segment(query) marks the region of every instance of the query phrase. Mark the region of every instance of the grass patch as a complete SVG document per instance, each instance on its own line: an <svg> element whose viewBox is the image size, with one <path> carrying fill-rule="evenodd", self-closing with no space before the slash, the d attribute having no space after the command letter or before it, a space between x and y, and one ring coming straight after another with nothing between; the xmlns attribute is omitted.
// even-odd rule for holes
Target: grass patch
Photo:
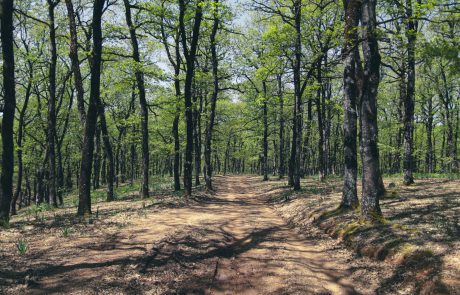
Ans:
<svg viewBox="0 0 460 295"><path fill-rule="evenodd" d="M362 229L368 229L374 226L373 225L373 224L367 221L361 219L357 219L344 224L337 224L336 229L333 234L335 236L340 237L344 239L350 240L351 239L351 235Z"/></svg>
<svg viewBox="0 0 460 295"><path fill-rule="evenodd" d="M19 239L16 243L16 247L20 255L24 255L26 254L28 250L28 246L27 242L23 239Z"/></svg>

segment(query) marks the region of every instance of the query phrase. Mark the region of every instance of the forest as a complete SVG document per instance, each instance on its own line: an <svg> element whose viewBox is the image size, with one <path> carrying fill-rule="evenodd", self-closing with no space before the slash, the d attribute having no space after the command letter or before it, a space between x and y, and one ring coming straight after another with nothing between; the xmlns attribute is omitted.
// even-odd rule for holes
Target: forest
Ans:
<svg viewBox="0 0 460 295"><path fill-rule="evenodd" d="M1 0L0 154L0 294L433 294L460 294L460 2L452 0Z"/></svg>

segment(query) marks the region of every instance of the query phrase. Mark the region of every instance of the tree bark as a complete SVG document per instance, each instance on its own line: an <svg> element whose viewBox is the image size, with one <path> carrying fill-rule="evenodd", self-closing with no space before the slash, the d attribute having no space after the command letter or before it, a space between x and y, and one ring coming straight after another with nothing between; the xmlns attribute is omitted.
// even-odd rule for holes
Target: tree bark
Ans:
<svg viewBox="0 0 460 295"><path fill-rule="evenodd" d="M192 90L192 83L194 78L196 54L197 50L201 23L203 15L202 12L202 0L197 1L195 12L195 17L190 45L188 49L187 34L185 24L185 16L186 4L184 0L179 0L180 13L179 20L179 25L183 50L186 63L186 72L184 88L185 113L186 125L186 144L184 170L184 179L185 195L190 196L192 192L192 172L193 150L193 133Z"/></svg>
<svg viewBox="0 0 460 295"><path fill-rule="evenodd" d="M363 172L362 179L362 193L361 212L364 219L377 222L382 214L379 204L379 199L382 193L381 188L381 177L379 165L378 135L377 120L377 95L380 77L380 64L381 58L379 52L376 31L376 4L377 0L363 0L362 5L362 10L361 21L364 28L363 45L364 70L361 108L361 144Z"/></svg>
<svg viewBox="0 0 460 295"><path fill-rule="evenodd" d="M213 86L213 90L210 102L209 118L207 123L205 132L205 136L204 159L205 159L204 174L206 185L207 190L213 190L212 181L213 168L212 163L212 138L216 112L216 106L219 90L218 63L216 37L218 31L219 25L218 9L218 5L215 5L214 18L212 31L210 36L212 65Z"/></svg>
<svg viewBox="0 0 460 295"><path fill-rule="evenodd" d="M403 107L406 100L407 91L406 89L407 85L406 80L406 68L405 61L402 61L400 76L399 90L398 115L398 122L404 122L404 114ZM404 131L404 128L398 127L396 138L396 150L394 154L393 164L392 169L392 173L399 173L401 169L401 157L402 135Z"/></svg>
<svg viewBox="0 0 460 295"><path fill-rule="evenodd" d="M48 0L48 11L50 35L50 53L51 59L49 67L49 94L48 107L47 130L48 151L49 179L50 200L51 200L54 207L57 207L56 171L56 153L55 149L56 127L56 76L57 54L56 35L55 18L54 11L59 1Z"/></svg>
<svg viewBox="0 0 460 295"><path fill-rule="evenodd" d="M178 192L181 188L180 179L180 149L179 128L180 112L181 90L180 79L181 63L182 63L180 51L180 32L177 28L174 37L175 44L174 48L175 56L172 55L169 43L168 38L165 31L164 19L163 18L160 24L162 42L165 48L166 53L169 60L174 69L174 77L175 99L176 97L175 106L175 111L173 123L172 130L174 141L174 151L173 164L170 171L174 179L174 190Z"/></svg>
<svg viewBox="0 0 460 295"><path fill-rule="evenodd" d="M1 131L2 139L2 147L3 149L1 163L2 166L0 178L0 226L7 225L9 221L10 205L13 192L14 154L14 144L13 135L14 119L16 104L15 81L14 58L13 13L13 0L3 0L1 3L0 19L1 40L3 63L2 71L3 73L3 100L4 106L3 111Z"/></svg>
<svg viewBox="0 0 460 295"><path fill-rule="evenodd" d="M323 106L324 105L321 101L322 95L322 71L321 66L322 62L320 58L317 67L317 82L319 86L317 92L316 99L316 103L318 122L318 127L319 139L318 143L319 165L319 178L321 182L325 179L327 172L326 174L325 152L324 147L325 139L325 135L324 128L325 130Z"/></svg>
<svg viewBox="0 0 460 295"><path fill-rule="evenodd" d="M433 135L433 122L434 118L433 111L433 100L432 96L429 94L427 95L430 95L426 102L427 103L426 108L426 116L425 120L426 134L427 132L426 139L426 143L427 147L426 148L425 167L425 171L428 173L433 173L434 171L434 155L433 150L434 150L432 137Z"/></svg>
<svg viewBox="0 0 460 295"><path fill-rule="evenodd" d="M414 183L413 174L413 123L414 119L415 89L415 47L417 26L412 14L412 0L406 0L406 17L408 20L406 30L406 36L408 40L407 47L407 59L408 63L406 96L404 103L404 157L403 164L404 184L407 185Z"/></svg>
<svg viewBox="0 0 460 295"><path fill-rule="evenodd" d="M181 169L180 160L180 146L179 129L180 109L179 105L180 93L180 88L179 91L179 95L177 95L177 85L176 88L176 111L175 116L173 122L173 128L172 128L174 140L174 160L173 167L174 187L175 191L179 191L181 189L180 178L180 167ZM177 77L175 84L177 83L178 87L180 87L180 82Z"/></svg>
<svg viewBox="0 0 460 295"><path fill-rule="evenodd" d="M294 106L293 129L292 145L290 167L292 178L292 185L295 190L300 190L300 175L301 155L302 133L302 96L300 76L301 72L301 59L302 53L301 32L302 0L296 0L294 3L294 13L296 37L294 53L295 57L293 69L294 75L294 97L295 101Z"/></svg>
<svg viewBox="0 0 460 295"><path fill-rule="evenodd" d="M262 164L263 176L263 181L268 181L268 127L268 98L266 81L262 81L263 87L263 93L264 97L263 102L263 122L264 126L263 137L263 160Z"/></svg>
<svg viewBox="0 0 460 295"><path fill-rule="evenodd" d="M100 98L101 54L102 56L102 30L101 26L103 10L105 0L95 0L93 8L92 33L93 44L91 68L91 86L88 110L86 118L83 143L79 185L79 202L77 215L80 216L91 215L91 197L90 193L91 187L91 175L94 144L94 138L98 112L98 105Z"/></svg>
<svg viewBox="0 0 460 295"><path fill-rule="evenodd" d="M107 201L111 201L115 200L114 191L114 162L113 151L107 127L106 119L105 114L105 108L102 100L99 100L98 107L98 111L102 136L102 138L104 145L105 152L107 159L107 173L106 177L107 189Z"/></svg>
<svg viewBox="0 0 460 295"><path fill-rule="evenodd" d="M345 25L343 54L344 70L343 82L344 84L344 121L343 125L344 141L344 181L342 193L341 208L348 209L355 209L359 204L357 193L357 171L358 167L357 158L357 112L356 110L358 98L358 80L356 67L360 66L358 46L358 32L360 3L355 0L344 0L345 14Z"/></svg>
<svg viewBox="0 0 460 295"><path fill-rule="evenodd" d="M25 92L25 96L23 106L19 113L18 128L16 139L17 147L18 170L17 179L17 183L16 188L11 205L11 215L16 215L16 204L18 199L22 192L23 167L22 148L23 150L22 143L24 136L24 131L25 117L30 99L33 80L33 65L32 61L28 60L27 62L29 74L28 80ZM26 52L29 53L29 48L25 43L26 47Z"/></svg>
<svg viewBox="0 0 460 295"><path fill-rule="evenodd" d="M458 169L458 161L456 157L456 150L454 138L454 130L453 113L450 106L453 100L448 86L446 73L443 65L441 65L441 77L443 85L442 84L443 89L440 93L440 97L444 108L444 120L447 127L447 135L445 147L445 151L444 155L449 158L449 165L447 168L449 172L456 172Z"/></svg>
<svg viewBox="0 0 460 295"><path fill-rule="evenodd" d="M193 117L194 123L194 133L195 165L195 184L196 186L200 185L201 163L201 116L202 108L200 107L202 104L202 96L201 91L195 88L194 103ZM198 105L198 98L199 97L200 102Z"/></svg>
<svg viewBox="0 0 460 295"><path fill-rule="evenodd" d="M71 66L74 76L74 82L76 90L77 96L77 108L79 113L80 119L80 123L82 127L85 125L86 115L84 103L84 94L83 81L80 66L78 54L78 40L77 29L75 19L75 14L73 5L72 0L65 0L68 14L70 37L70 47L69 56L71 60Z"/></svg>
<svg viewBox="0 0 460 295"><path fill-rule="evenodd" d="M101 129L99 124L96 128L95 139L95 148L93 166L93 188L94 190L99 189L100 185L100 173L102 156L101 155Z"/></svg>
<svg viewBox="0 0 460 295"><path fill-rule="evenodd" d="M146 198L149 197L149 142L148 119L148 108L146 98L144 75L143 71L141 69L141 65L138 41L135 27L133 24L131 14L131 8L128 0L124 0L126 20L129 29L133 53L133 58L136 63L135 67L136 69L135 73L139 97L139 102L141 119L142 147L142 168L143 176L141 193L142 191L142 198Z"/></svg>
<svg viewBox="0 0 460 295"><path fill-rule="evenodd" d="M278 171L279 175L279 179L283 179L285 174L285 149L284 134L285 128L284 105L284 101L282 85L282 75L280 74L278 75L277 76L278 90L279 106L279 167Z"/></svg>

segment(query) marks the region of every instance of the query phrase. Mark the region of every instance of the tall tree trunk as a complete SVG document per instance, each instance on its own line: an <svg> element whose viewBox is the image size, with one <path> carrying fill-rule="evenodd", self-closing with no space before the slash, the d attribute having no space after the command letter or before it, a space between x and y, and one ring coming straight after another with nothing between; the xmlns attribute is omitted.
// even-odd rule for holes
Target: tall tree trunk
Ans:
<svg viewBox="0 0 460 295"><path fill-rule="evenodd" d="M118 130L119 131L116 148L115 153L115 180L116 186L118 189L120 179L121 171L120 158L121 148L122 143L121 143L125 128L123 127Z"/></svg>
<svg viewBox="0 0 460 295"><path fill-rule="evenodd" d="M126 19L127 24L129 28L133 53L133 58L136 63L136 69L135 73L139 97L139 102L141 119L142 147L142 169L143 173L142 186L142 197L145 198L149 197L149 142L148 119L148 108L146 98L144 75L141 69L139 47L135 26L133 25L129 0L124 0Z"/></svg>
<svg viewBox="0 0 460 295"><path fill-rule="evenodd" d="M86 117L84 102L84 94L83 81L79 63L78 52L78 38L76 25L75 18L75 14L73 6L72 0L65 0L68 14L70 37L70 49L69 56L71 60L71 66L74 76L74 82L77 95L77 108L79 113L81 126L83 127L85 123Z"/></svg>
<svg viewBox="0 0 460 295"><path fill-rule="evenodd" d="M357 193L357 171L358 167L357 158L357 113L356 109L358 98L358 84L356 67L361 66L359 63L358 38L357 28L359 23L359 15L360 5L359 1L353 0L344 0L345 14L345 24L343 56L344 66L344 74L343 78L344 88L344 121L343 125L344 139L344 181L342 193L341 208L348 209L355 209L359 204Z"/></svg>
<svg viewBox="0 0 460 295"><path fill-rule="evenodd" d="M130 185L131 187L134 183L135 176L136 158L136 149L134 141L133 141L130 146L130 158L131 156L130 163ZM136 129L133 125L133 134L137 133L136 132Z"/></svg>
<svg viewBox="0 0 460 295"><path fill-rule="evenodd" d="M182 46L187 67L186 66L186 71L184 89L185 113L186 125L186 144L184 170L184 179L185 195L190 196L192 192L192 172L193 150L193 128L192 95L192 84L194 77L196 56L202 18L202 0L198 0L196 4L195 16L191 40L189 49L187 42L187 34L185 26L185 15L186 5L184 0L179 0L180 13L179 20L179 24L181 35Z"/></svg>
<svg viewBox="0 0 460 295"><path fill-rule="evenodd" d="M312 99L308 99L307 108L307 119L306 126L305 128L306 132L304 140L303 155L303 169L302 173L304 178L306 173L311 173L311 169L308 168L310 163L311 155L310 141L312 129L312 123L313 119L312 114L312 105L313 101Z"/></svg>
<svg viewBox="0 0 460 295"><path fill-rule="evenodd" d="M295 100L294 107L293 132L291 157L290 164L292 171L292 183L294 190L300 190L300 174L301 156L302 134L302 95L300 79L301 69L301 59L302 53L301 32L302 4L302 0L296 0L294 3L294 13L296 37L295 46L295 58L293 71L294 73L294 96Z"/></svg>
<svg viewBox="0 0 460 295"><path fill-rule="evenodd" d="M212 31L210 37L210 43L211 49L213 85L213 90L210 103L209 116L205 130L205 138L204 157L205 161L204 174L206 185L207 190L213 190L212 181L213 168L212 163L212 138L216 112L216 106L219 90L218 63L216 36L219 28L218 5L215 5L214 18Z"/></svg>
<svg viewBox="0 0 460 295"><path fill-rule="evenodd" d="M324 148L325 140L325 131L324 133L325 128L323 107L324 103L321 102L322 94L322 62L320 58L317 67L317 82L319 85L317 92L316 98L316 102L318 122L318 129L319 139L318 143L319 161L319 178L321 182L325 179L327 172L326 174L325 152Z"/></svg>
<svg viewBox="0 0 460 295"><path fill-rule="evenodd" d="M28 65L29 76L28 83L26 87L25 96L23 106L19 114L18 127L16 143L17 143L17 148L16 150L18 162L18 166L17 183L16 188L11 205L11 215L17 214L16 209L16 204L18 199L22 192L23 167L22 148L23 150L22 143L24 135L24 131L25 117L28 106L29 100L30 99L33 80L33 65L31 61L27 61ZM28 47L26 47L26 52L29 52Z"/></svg>
<svg viewBox="0 0 460 295"><path fill-rule="evenodd" d="M165 20L162 20L160 24L162 41L169 60L174 69L174 77L175 99L176 97L175 106L175 113L173 123L172 130L174 141L174 151L173 164L170 168L170 172L174 179L174 190L178 192L181 188L180 181L180 146L179 131L180 109L181 94L180 75L182 60L180 52L180 30L177 30L174 38L175 44L174 48L175 56L173 57L170 47L169 43L168 38L165 32Z"/></svg>
<svg viewBox="0 0 460 295"><path fill-rule="evenodd" d="M203 95L207 97L208 93L206 90L205 92L200 94L199 101L199 105L197 122L198 144L197 150L199 151L199 152L196 157L196 163L197 167L196 171L197 175L201 175L203 166L202 163L202 155L203 137L202 122L203 106L204 102ZM198 180L199 182L199 178L197 178Z"/></svg>
<svg viewBox="0 0 460 295"><path fill-rule="evenodd" d="M66 187L67 191L68 191L72 190L73 186L72 177L72 171L70 161L68 161L67 164Z"/></svg>
<svg viewBox="0 0 460 295"><path fill-rule="evenodd" d="M91 198L90 194L91 188L91 179L92 161L94 145L94 138L98 112L98 105L100 98L101 54L102 56L102 30L101 26L103 10L105 0L95 0L93 9L92 34L93 43L91 65L91 86L88 110L86 118L83 142L81 163L79 185L79 202L77 215L82 216L91 214Z"/></svg>
<svg viewBox="0 0 460 295"><path fill-rule="evenodd" d="M459 168L460 165L458 157L458 144L460 128L460 107L459 103L460 101L460 97L457 97L457 104L456 119L456 123L454 139L453 148L454 146L453 153L453 172L457 173L460 167Z"/></svg>
<svg viewBox="0 0 460 295"><path fill-rule="evenodd" d="M268 181L268 126L268 98L266 81L262 81L263 87L263 93L264 97L263 104L263 122L264 126L263 137L263 159L262 165L263 175L263 179L264 181Z"/></svg>
<svg viewBox="0 0 460 295"><path fill-rule="evenodd" d="M194 146L195 152L195 184L196 186L200 185L201 163L201 124L202 102L202 94L201 90L195 89L197 93L194 98L194 115L193 113L194 121L194 140L195 148ZM198 102L198 96L199 98L199 105Z"/></svg>
<svg viewBox="0 0 460 295"><path fill-rule="evenodd" d="M279 175L279 179L283 179L285 174L285 149L284 134L285 128L284 105L284 100L282 84L282 74L278 74L277 77L278 88L279 110L279 170L278 168Z"/></svg>
<svg viewBox="0 0 460 295"><path fill-rule="evenodd" d="M179 191L181 189L180 180L180 147L179 128L180 110L179 103L180 95L176 95L176 111L173 123L173 128L172 128L174 140L174 160L173 167L174 187L175 191ZM179 79L175 79L178 81L175 83L180 84Z"/></svg>
<svg viewBox="0 0 460 295"><path fill-rule="evenodd" d="M431 96L428 98L427 107L427 116L425 124L426 128L427 137L426 138L426 142L427 146L426 151L426 160L425 164L426 166L426 170L424 170L428 173L432 173L434 172L434 168L433 164L434 162L433 151L433 143L432 139L433 127L433 99Z"/></svg>
<svg viewBox="0 0 460 295"><path fill-rule="evenodd" d="M100 172L102 156L101 153L101 129L99 124L96 128L95 141L95 148L93 166L93 188L94 190L99 189L100 185Z"/></svg>
<svg viewBox="0 0 460 295"><path fill-rule="evenodd" d="M111 201L115 200L114 191L114 162L113 151L107 127L106 119L105 114L105 108L102 100L99 100L98 107L98 111L102 136L102 138L104 145L105 152L107 160L107 173L106 177L107 189L107 201Z"/></svg>
<svg viewBox="0 0 460 295"><path fill-rule="evenodd" d="M399 99L397 113L398 111L398 123L404 122L404 114L403 107L406 100L407 91L406 72L406 67L405 62L403 59L401 67L399 87ZM394 154L394 160L392 168L392 173L399 173L401 169L401 150L404 128L399 126L396 135L396 150Z"/></svg>
<svg viewBox="0 0 460 295"><path fill-rule="evenodd" d="M180 51L180 40L179 36L176 36L176 61L174 65L175 71L174 81L176 101L176 106L175 115L173 123L174 150L174 160L173 167L174 185L175 191L179 191L181 189L180 178L180 167L181 169L180 160L180 145L179 130L180 108L180 100L182 96L181 92L180 77L179 79L180 71L181 60Z"/></svg>
<svg viewBox="0 0 460 295"><path fill-rule="evenodd" d="M59 205L63 205L63 200L64 180L64 174L62 154L61 145L58 144L56 147L57 147L56 152L57 150L57 188L58 188L57 192L57 196L59 204Z"/></svg>
<svg viewBox="0 0 460 295"><path fill-rule="evenodd" d="M379 204L379 199L382 193L381 188L381 177L379 165L378 137L377 116L377 95L380 77L380 64L381 58L379 52L376 31L376 0L363 0L362 5L362 10L361 21L364 28L363 45L364 70L361 108L361 137L362 153L361 155L363 168L362 183L362 199L361 212L364 219L373 221L377 221L381 215L381 210Z"/></svg>
<svg viewBox="0 0 460 295"><path fill-rule="evenodd" d="M106 184L107 178L107 173L106 175L107 169L107 158L105 148L104 146L104 149L102 153L102 157L101 174L101 184L104 185Z"/></svg>
<svg viewBox="0 0 460 295"><path fill-rule="evenodd" d="M458 165L456 157L456 150L454 138L454 130L453 113L450 106L452 103L452 98L447 81L446 73L443 65L441 65L441 77L443 85L442 84L443 89L440 94L441 101L443 105L444 109L444 119L447 126L447 135L444 155L449 158L449 164L447 168L449 172L457 172L458 168Z"/></svg>
<svg viewBox="0 0 460 295"><path fill-rule="evenodd" d="M414 119L415 89L415 51L416 33L417 27L412 14L412 0L406 0L406 16L408 20L406 30L406 36L408 40L407 49L407 59L408 63L407 80L407 91L404 103L404 157L403 164L404 184L407 185L414 183L413 174L413 123Z"/></svg>
<svg viewBox="0 0 460 295"><path fill-rule="evenodd" d="M0 19L1 40L3 63L2 71L3 73L3 98L4 106L3 110L1 134L2 136L2 146L3 150L2 155L0 182L0 226L8 224L9 220L10 207L13 191L14 155L14 143L13 136L14 118L16 105L15 82L14 57L13 14L13 0L4 0L1 2Z"/></svg>
<svg viewBox="0 0 460 295"><path fill-rule="evenodd" d="M56 154L55 149L56 127L56 76L57 54L56 35L55 18L54 11L59 1L48 0L48 11L50 35L50 51L51 59L49 67L49 94L48 107L47 130L48 151L49 179L50 198L54 207L57 207L56 171Z"/></svg>

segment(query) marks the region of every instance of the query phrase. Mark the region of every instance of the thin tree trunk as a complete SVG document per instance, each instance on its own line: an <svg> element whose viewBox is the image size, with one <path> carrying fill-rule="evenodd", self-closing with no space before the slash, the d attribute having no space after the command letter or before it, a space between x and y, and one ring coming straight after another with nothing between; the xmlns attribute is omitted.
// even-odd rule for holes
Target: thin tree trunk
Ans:
<svg viewBox="0 0 460 295"><path fill-rule="evenodd" d="M263 176L263 181L268 181L268 103L267 88L266 81L262 81L263 87L264 98L263 103L263 122L264 126L263 137L263 160L262 164Z"/></svg>
<svg viewBox="0 0 460 295"><path fill-rule="evenodd" d="M433 143L432 139L433 123L433 100L431 96L430 97L428 101L427 112L427 117L425 125L426 125L426 131L427 135L426 140L427 147L426 156L426 172L428 173L432 173L434 172L434 168L433 164L434 160L433 153Z"/></svg>
<svg viewBox="0 0 460 295"><path fill-rule="evenodd" d="M132 21L130 5L128 0L124 0L126 16L126 21L129 28L133 53L133 58L136 63L136 69L135 73L139 97L139 102L141 119L142 147L142 169L143 173L142 184L142 198L146 198L149 197L149 142L148 119L148 108L146 98L144 75L141 69L141 65L138 41L136 31Z"/></svg>
<svg viewBox="0 0 460 295"><path fill-rule="evenodd" d="M57 192L57 196L59 204L59 205L63 205L63 199L64 179L64 172L62 160L62 156L61 145L58 144L56 149L57 153L57 188L58 188Z"/></svg>
<svg viewBox="0 0 460 295"><path fill-rule="evenodd" d="M176 111L173 123L173 128L172 128L174 140L174 158L173 169L174 183L174 187L175 191L179 191L181 189L180 180L180 149L179 126L180 113L179 102L180 96L176 95ZM180 83L178 79L177 80L178 85Z"/></svg>
<svg viewBox="0 0 460 295"><path fill-rule="evenodd" d="M71 60L71 65L74 76L74 82L77 94L77 108L79 113L80 119L80 123L83 128L86 118L86 114L84 104L84 94L83 81L79 63L78 52L78 38L76 25L75 20L75 14L73 6L72 0L65 0L68 14L70 37L70 49L69 56Z"/></svg>
<svg viewBox="0 0 460 295"><path fill-rule="evenodd" d="M219 90L218 63L216 37L218 30L219 26L218 9L218 5L215 6L213 26L210 38L212 61L213 90L210 103L209 118L206 126L205 135L205 141L204 154L205 162L204 173L207 190L213 190L212 181L213 168L211 158L212 160L212 138L216 112L216 106Z"/></svg>
<svg viewBox="0 0 460 295"><path fill-rule="evenodd" d="M277 76L279 105L279 170L278 168L279 175L279 179L283 179L285 174L285 147L284 136L285 128L284 105L284 99L282 85L282 74L278 74Z"/></svg>
<svg viewBox="0 0 460 295"><path fill-rule="evenodd" d="M130 158L131 156L130 163L130 185L131 187L134 183L135 173L136 155L136 151L135 144L133 141L130 146ZM135 127L133 125L133 133L136 133Z"/></svg>
<svg viewBox="0 0 460 295"><path fill-rule="evenodd" d="M292 147L290 165L292 177L292 183L294 190L300 190L300 172L301 156L302 134L302 94L300 82L301 64L302 49L301 34L302 0L296 0L294 3L294 13L296 37L295 48L295 53L294 51L295 58L293 71L294 73L294 99L295 97L294 110Z"/></svg>
<svg viewBox="0 0 460 295"><path fill-rule="evenodd" d="M194 156L195 166L195 184L196 186L200 185L201 161L201 147L200 143L201 139L201 134L198 129L199 123L201 119L200 115L200 111L197 104L198 100L198 89L196 89L196 84L194 93L195 92L193 100L194 102L193 118L194 124L193 122L194 144L194 148L195 152Z"/></svg>
<svg viewBox="0 0 460 295"><path fill-rule="evenodd" d="M57 207L56 171L56 154L55 149L56 127L56 76L57 54L56 35L55 18L54 11L59 1L48 0L48 11L50 35L50 51L51 59L49 69L49 94L48 107L47 130L48 150L49 180L50 198L54 207Z"/></svg>
<svg viewBox="0 0 460 295"><path fill-rule="evenodd" d="M399 91L398 114L398 122L404 122L404 114L403 107L406 100L407 91L406 89L407 85L406 80L406 70L405 61L402 61L400 77L401 80L399 84ZM402 135L405 129L399 126L396 135L396 150L394 154L394 162L392 168L392 173L399 173L401 169L401 157Z"/></svg>
<svg viewBox="0 0 460 295"><path fill-rule="evenodd" d="M17 183L16 188L11 205L11 215L16 215L16 204L19 197L22 192L23 166L22 149L22 143L24 135L24 131L25 117L31 93L33 78L33 65L31 61L28 61L29 80L26 88L24 101L22 109L20 110L18 123L17 140L17 152L18 166ZM26 52L29 52L28 47L26 47Z"/></svg>
<svg viewBox="0 0 460 295"><path fill-rule="evenodd" d="M441 77L443 84L444 89L440 94L441 99L444 109L444 115L445 123L447 126L447 134L446 143L444 147L445 151L444 155L449 158L449 164L447 168L448 172L456 172L458 169L457 165L456 152L456 148L454 145L454 131L453 114L451 110L452 98L448 87L446 74L443 65L441 65Z"/></svg>
<svg viewBox="0 0 460 295"><path fill-rule="evenodd" d="M327 172L326 173L325 152L324 148L325 140L325 130L324 115L323 109L324 103L321 102L322 94L322 78L321 59L317 66L317 80L319 87L317 91L316 102L318 122L318 129L319 139L318 143L319 161L319 178L321 182L325 179Z"/></svg>
<svg viewBox="0 0 460 295"><path fill-rule="evenodd" d="M186 5L184 0L179 0L180 13L179 20L179 24L183 51L187 66L186 71L184 89L185 112L186 126L186 144L184 170L184 179L185 195L190 196L192 192L192 172L193 150L193 123L192 100L192 84L194 77L196 56L202 18L202 0L198 0L196 4L195 16L190 47L188 49L187 34L185 24L185 15Z"/></svg>
<svg viewBox="0 0 460 295"><path fill-rule="evenodd" d="M105 114L105 108L102 100L99 100L98 109L102 138L104 145L105 152L107 160L107 176L106 180L107 186L107 201L111 201L115 200L114 191L114 184L113 186L114 180L114 162L112 146L110 142L110 139L107 127L106 119Z"/></svg>
<svg viewBox="0 0 460 295"><path fill-rule="evenodd" d="M405 112L404 113L404 157L403 164L404 184L407 185L414 183L413 174L413 123L414 119L415 89L415 51L416 33L417 27L412 15L412 0L406 0L406 16L408 20L406 31L406 36L408 40L407 49L408 72L407 73L407 91L404 103Z"/></svg>
<svg viewBox="0 0 460 295"><path fill-rule="evenodd" d="M101 158L101 132L100 125L96 126L95 147L93 166L93 188L94 190L99 189L100 185L99 179L100 179Z"/></svg>

